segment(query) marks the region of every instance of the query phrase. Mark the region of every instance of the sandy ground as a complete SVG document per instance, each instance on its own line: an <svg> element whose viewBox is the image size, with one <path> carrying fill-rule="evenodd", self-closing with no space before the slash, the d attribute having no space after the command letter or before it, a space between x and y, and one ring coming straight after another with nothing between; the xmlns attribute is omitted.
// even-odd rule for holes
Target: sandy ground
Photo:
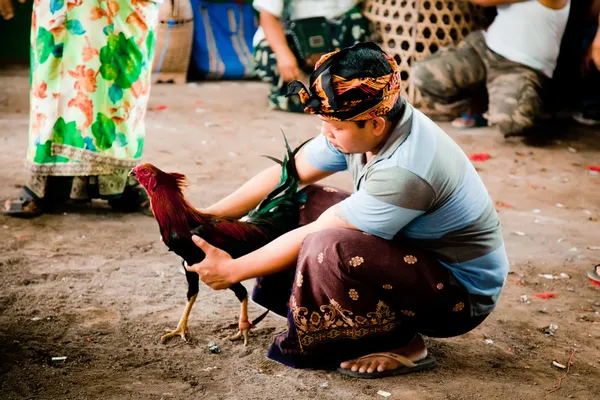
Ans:
<svg viewBox="0 0 600 400"><path fill-rule="evenodd" d="M432 354L438 358L441 367L431 372L371 381L347 379L331 371L294 370L266 360L265 353L275 333L286 329L285 320L270 316L254 331L248 348L223 339L235 329L238 302L229 291L215 292L203 286L191 318L192 340L187 344L177 338L165 345L158 342L166 327L174 328L185 303L186 282L176 259L158 240L158 225L149 216L116 214L100 202L91 209L68 209L32 220L0 218L0 399L295 399L384 398L376 393L381 390L403 399L599 399L600 365L600 290L587 281L586 274L600 259L600 176L589 174L586 167L600 163L600 133L560 122L550 125L546 136L559 135L543 145L529 146L520 139L505 141L495 130L487 128L461 132L442 124L467 153L490 152L491 160L475 163L499 208L512 271L497 310L476 330L459 338L428 341ZM295 145L317 133L319 120L309 115L291 115L266 111L266 86L258 82L217 82L182 86L160 85L153 87L151 106L166 105L168 109L148 112L145 159L164 169L186 173L192 183L187 195L195 205L205 206L220 199L270 163L259 154L282 155L281 126ZM28 117L28 72L23 68L0 71L0 144L2 149L0 199L13 195L25 181L24 158ZM564 372L551 366L554 359L566 364L574 350L573 363L559 391L551 392ZM328 183L350 189L350 177L342 173ZM537 274L568 274L570 278L549 280ZM552 323L559 327L554 335L546 335L541 329ZM543 301L533 294L552 291L557 296ZM219 345L221 354L211 354L207 345L211 340ZM56 356L67 356L65 361L51 361ZM251 305L252 316L261 308Z"/></svg>

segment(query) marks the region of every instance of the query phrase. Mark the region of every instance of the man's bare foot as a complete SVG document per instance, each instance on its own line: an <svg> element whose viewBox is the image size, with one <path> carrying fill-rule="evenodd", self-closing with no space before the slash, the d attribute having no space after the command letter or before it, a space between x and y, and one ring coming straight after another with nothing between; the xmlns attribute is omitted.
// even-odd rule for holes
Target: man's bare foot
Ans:
<svg viewBox="0 0 600 400"><path fill-rule="evenodd" d="M355 372L365 373L371 373L376 371L381 372L388 370L394 370L403 366L403 364L393 358L384 356L379 353L375 353L372 357L368 355L356 359L343 362L339 365L343 369L348 369ZM406 345L390 352L400 355L413 362L417 362L426 358L428 353L423 338L418 333L414 340Z"/></svg>

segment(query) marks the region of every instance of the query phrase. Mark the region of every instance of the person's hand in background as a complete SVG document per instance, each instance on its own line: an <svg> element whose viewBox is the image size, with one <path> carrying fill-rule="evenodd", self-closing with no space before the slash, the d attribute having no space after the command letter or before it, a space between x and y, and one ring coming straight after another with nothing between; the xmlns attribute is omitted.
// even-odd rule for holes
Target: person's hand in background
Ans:
<svg viewBox="0 0 600 400"><path fill-rule="evenodd" d="M0 15L6 20L13 18L14 14L13 0L0 0ZM21 3L25 3L26 0L17 0Z"/></svg>

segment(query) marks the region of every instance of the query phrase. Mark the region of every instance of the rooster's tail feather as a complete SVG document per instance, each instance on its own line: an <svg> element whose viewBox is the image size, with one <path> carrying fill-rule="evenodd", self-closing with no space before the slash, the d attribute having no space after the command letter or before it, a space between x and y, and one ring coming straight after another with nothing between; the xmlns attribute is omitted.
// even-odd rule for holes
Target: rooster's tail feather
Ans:
<svg viewBox="0 0 600 400"><path fill-rule="evenodd" d="M269 156L265 156L282 165L282 170L280 180L276 188L267 195L261 202L249 215L250 218L263 216L271 212L276 208L282 206L286 206L297 207L306 201L305 196L297 191L300 184L300 178L296 167L295 156L298 152L310 139L299 145L296 149L292 150L289 145L287 138L282 130L286 148L286 153L282 161Z"/></svg>
<svg viewBox="0 0 600 400"><path fill-rule="evenodd" d="M283 161L280 160L274 157L266 155L263 155L263 157L267 158L277 163L278 164L283 166Z"/></svg>
<svg viewBox="0 0 600 400"><path fill-rule="evenodd" d="M265 318L270 311L268 308L267 310L260 315L258 317L251 321L251 326L255 326Z"/></svg>

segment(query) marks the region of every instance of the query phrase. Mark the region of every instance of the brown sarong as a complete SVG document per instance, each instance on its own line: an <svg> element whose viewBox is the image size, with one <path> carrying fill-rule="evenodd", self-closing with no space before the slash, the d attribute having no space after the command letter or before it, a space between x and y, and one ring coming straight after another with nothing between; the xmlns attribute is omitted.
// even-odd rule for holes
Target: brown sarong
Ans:
<svg viewBox="0 0 600 400"><path fill-rule="evenodd" d="M295 266L283 272L259 278L253 292L254 301L287 318L289 330L276 336L266 357L295 368L323 368L337 366L340 362L375 352L388 351L407 344L419 333L432 337L450 337L464 334L479 325L488 316L471 316L468 292L453 278L450 271L424 251L400 238L390 241L359 231L347 229L330 229L311 234L304 240ZM349 194L337 189L315 185L311 185L304 189L308 195L308 201L301 213L300 226L315 221L323 211L346 198Z"/></svg>

